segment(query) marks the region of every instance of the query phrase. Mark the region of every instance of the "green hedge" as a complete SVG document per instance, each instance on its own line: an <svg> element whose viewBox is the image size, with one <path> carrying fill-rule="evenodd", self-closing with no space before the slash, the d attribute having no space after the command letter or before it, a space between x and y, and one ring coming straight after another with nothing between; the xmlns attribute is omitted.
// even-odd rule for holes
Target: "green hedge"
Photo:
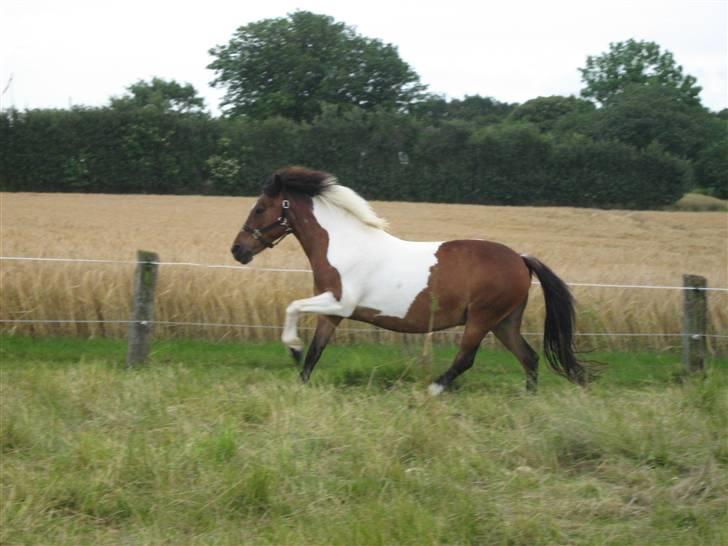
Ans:
<svg viewBox="0 0 728 546"><path fill-rule="evenodd" d="M8 191L61 191L131 193L190 193L240 195L258 195L261 178L284 165L301 164L335 173L342 181L370 199L521 205L538 204L606 207L657 208L678 200L691 185L692 164L667 154L656 142L642 149L616 140L604 140L571 132L549 133L534 124L512 119L483 126L463 119L435 124L413 115L387 112L340 111L328 107L313 123L298 123L280 118L257 121L242 119L217 119L201 114L183 114L149 109L77 108L70 110L9 111L0 115L0 189ZM704 153L703 170L715 179L720 175L718 150Z"/></svg>
<svg viewBox="0 0 728 546"><path fill-rule="evenodd" d="M134 193L180 193L199 192L208 175L206 161L215 151L219 138L218 126L205 116L164 113L151 109L127 111L76 108L72 110L36 110L20 113L13 111L4 113L0 122L0 146L3 151L0 160L0 188L5 190Z"/></svg>

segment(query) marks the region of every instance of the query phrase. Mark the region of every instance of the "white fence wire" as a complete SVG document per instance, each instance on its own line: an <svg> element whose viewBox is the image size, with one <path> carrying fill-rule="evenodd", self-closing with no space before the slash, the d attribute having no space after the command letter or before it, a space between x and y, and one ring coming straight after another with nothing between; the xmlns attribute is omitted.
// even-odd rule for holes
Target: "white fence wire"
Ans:
<svg viewBox="0 0 728 546"><path fill-rule="evenodd" d="M254 272L279 272L312 273L311 269L297 268L285 268L257 267L230 265L207 264L191 262L166 262L162 261L152 262L139 262L135 260L121 260L74 258L33 257L13 256L0 256L0 261L60 262L129 265L135 265L139 263L146 263L163 266L201 267L201 268L220 269L243 270ZM690 287L671 285L614 284L575 282L565 282L570 286L608 288L640 289L692 290L728 292L728 288L720 287ZM531 284L538 285L537 280Z"/></svg>
<svg viewBox="0 0 728 546"><path fill-rule="evenodd" d="M257 267L189 262L140 262L136 260L124 260L52 257L0 256L0 261L48 262L55 263L81 263L123 265L136 265L140 263L149 263L161 266L174 267L194 267L214 269L222 269L257 272L294 273L313 273L310 269L299 268ZM568 286L579 287L633 289L692 290L720 292L728 292L728 287L690 287L670 285L656 285L604 283L567 282ZM151 324L165 326L283 330L282 326L259 324L216 323L154 320ZM132 324L138 322L130 320L92 320L70 319L0 319L0 324ZM574 336L585 337L686 337L692 334L679 333L585 332L577 332ZM345 333L356 333L375 334L379 330L374 328L345 328L336 330ZM462 329L451 329L433 333L437 335L462 335ZM714 339L728 339L728 335L718 334L703 334L703 337ZM528 336L544 336L541 332L521 332ZM301 330L314 330L314 327L300 327ZM535 280L532 285L540 285Z"/></svg>

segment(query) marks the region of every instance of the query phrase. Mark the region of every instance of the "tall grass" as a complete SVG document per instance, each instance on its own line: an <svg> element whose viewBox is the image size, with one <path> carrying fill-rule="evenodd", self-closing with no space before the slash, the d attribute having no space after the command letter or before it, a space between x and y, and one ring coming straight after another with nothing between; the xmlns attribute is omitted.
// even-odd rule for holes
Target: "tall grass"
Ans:
<svg viewBox="0 0 728 546"><path fill-rule="evenodd" d="M435 399L423 395L428 372L408 364L411 354L377 346L333 349L333 361L319 369L312 385L300 387L284 353L275 345L240 348L234 344L163 343L149 368L129 372L120 366L124 353L120 343L3 338L0 389L4 408L0 416L0 544L414 544L581 544L719 545L728 542L728 442L728 389L726 361L713 364L706 379L676 383L672 361L662 356L610 356L611 367L603 381L586 392L547 374L537 397L523 394L523 375L515 363L505 364L500 353L485 353L458 391Z"/></svg>
<svg viewBox="0 0 728 546"><path fill-rule="evenodd" d="M706 275L710 286L728 286L727 227L725 213L603 211L590 209L375 203L375 209L391 221L393 234L413 240L439 240L473 237L502 241L518 251L539 257L567 281L604 283L681 285L682 272ZM162 260L234 265L228 249L252 202L247 198L41 194L1 194L2 255L91 258L132 260L138 247L159 252ZM157 335L163 337L197 337L260 340L277 338L287 302L311 294L311 274L261 272L162 266L159 281L157 318L162 321L249 325L254 327L159 326ZM0 319L69 319L99 321L129 319L132 265L0 262ZM574 287L580 332L655 333L680 331L681 295L679 291ZM2 330L41 335L122 336L126 326L101 323L2 325ZM580 346L603 348L662 347L679 344L679 338L665 337L634 338L610 336L580 340ZM257 256L253 266L308 267L305 257L292 237L277 248ZM710 293L710 332L724 334L728 331L728 294ZM524 326L537 343L543 328L543 302L539 288L534 286ZM406 340L383 332L347 332L367 325L343 323L338 341ZM453 339L449 333L435 339ZM726 347L715 341L714 348ZM302 326L312 326L310 318Z"/></svg>

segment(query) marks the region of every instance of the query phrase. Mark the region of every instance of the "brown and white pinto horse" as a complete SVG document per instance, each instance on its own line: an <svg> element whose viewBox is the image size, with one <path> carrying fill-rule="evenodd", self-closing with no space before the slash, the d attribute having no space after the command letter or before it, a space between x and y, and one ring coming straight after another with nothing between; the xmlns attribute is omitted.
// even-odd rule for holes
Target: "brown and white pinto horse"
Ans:
<svg viewBox="0 0 728 546"><path fill-rule="evenodd" d="M394 237L385 230L386 222L374 213L367 202L352 190L339 184L331 174L291 166L273 173L264 183L263 190L233 244L231 251L237 261L247 265L259 252L274 246L291 232L298 239L310 262L314 277L315 297L293 301L287 308L282 340L298 364L302 356L303 344L297 333L298 315L304 311L319 315L314 337L305 358L300 378L306 382L340 321L349 318L399 332L424 333L465 325L458 353L450 368L430 385L429 392L434 395L441 393L458 376L472 366L477 351L485 335L490 331L515 355L525 369L527 389L533 391L537 384L538 355L521 335L520 328L533 273L542 285L546 303L544 352L551 367L569 380L582 385L588 381L587 369L576 359L573 348L574 309L572 297L565 283L536 258L520 255L504 245L480 240L456 240L445 242L411 242Z"/></svg>

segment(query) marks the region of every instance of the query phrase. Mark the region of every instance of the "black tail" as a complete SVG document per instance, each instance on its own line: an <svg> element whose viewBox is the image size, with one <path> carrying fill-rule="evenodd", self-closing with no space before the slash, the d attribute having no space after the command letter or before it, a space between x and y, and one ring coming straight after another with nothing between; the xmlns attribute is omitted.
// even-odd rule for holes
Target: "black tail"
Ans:
<svg viewBox="0 0 728 546"><path fill-rule="evenodd" d="M590 378L590 374L584 364L576 359L573 340L575 316L574 309L574 301L568 286L551 269L535 258L528 256L523 256L524 261L531 272L535 274L540 282L544 294L546 309L546 315L544 335L544 352L551 368L556 372L573 382L580 385L586 385Z"/></svg>

